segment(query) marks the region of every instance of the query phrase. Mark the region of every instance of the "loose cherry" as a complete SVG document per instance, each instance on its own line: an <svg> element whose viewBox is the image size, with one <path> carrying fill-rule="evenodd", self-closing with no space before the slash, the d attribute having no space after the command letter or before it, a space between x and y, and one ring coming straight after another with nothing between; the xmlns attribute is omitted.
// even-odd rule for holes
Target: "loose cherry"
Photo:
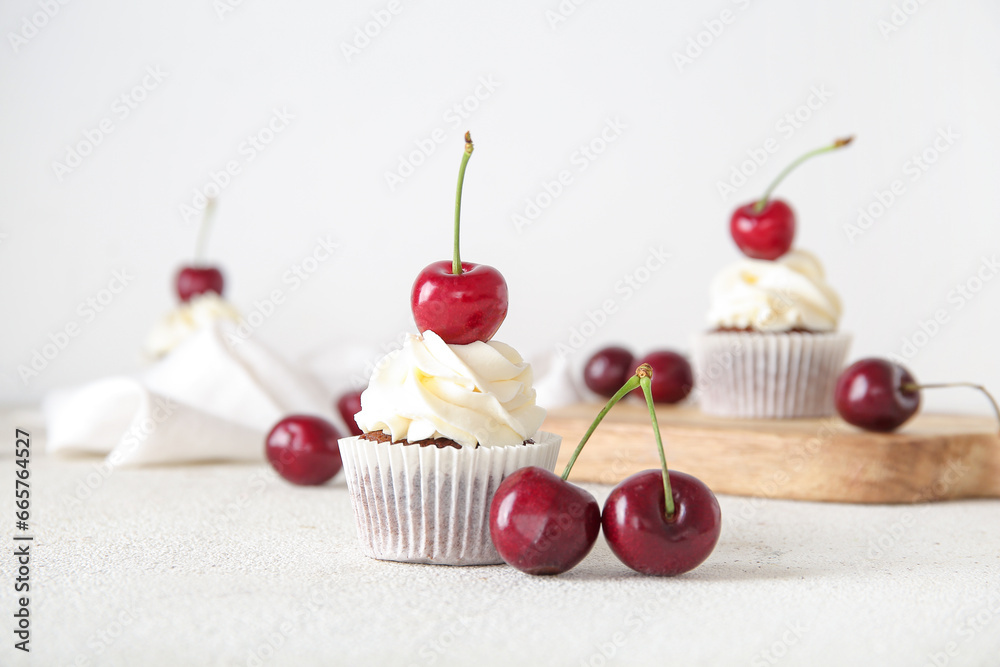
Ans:
<svg viewBox="0 0 1000 667"><path fill-rule="evenodd" d="M492 540L500 556L510 565L528 574L559 574L570 569L580 562L592 548L598 535L601 521L599 505L590 493L566 481L577 459L596 428L615 404L639 385L639 375L634 375L617 390L597 416L575 449L561 477L538 467L522 468L503 480L496 491L491 505L489 522Z"/></svg>
<svg viewBox="0 0 1000 667"><path fill-rule="evenodd" d="M611 346L599 350L589 358L584 367L583 375L586 386L595 393L605 397L611 397L633 372L634 366L632 353L623 347Z"/></svg>
<svg viewBox="0 0 1000 667"><path fill-rule="evenodd" d="M984 386L970 383L950 383L918 384L910 372L900 364L877 358L865 358L854 363L841 373L835 387L835 405L838 412L845 421L862 429L878 432L892 432L911 418L919 409L921 402L921 390L934 388L965 387L977 389L986 395L1000 422L1000 407Z"/></svg>
<svg viewBox="0 0 1000 667"><path fill-rule="evenodd" d="M278 422L266 438L265 452L268 460L277 473L288 481L298 485L320 485L333 478L342 467L342 461L338 443L340 435L334 426L322 418L305 415L291 415Z"/></svg>
<svg viewBox="0 0 1000 667"><path fill-rule="evenodd" d="M651 392L654 403L671 404L678 403L688 396L694 385L694 378L690 364L686 358L675 352L667 350L650 352L639 362L647 364L654 370L651 380ZM641 389L632 393L641 396Z"/></svg>
<svg viewBox="0 0 1000 667"><path fill-rule="evenodd" d="M796 224L794 212L787 203L779 199L769 199L770 195L779 183L793 170L803 162L814 156L849 145L854 137L837 140L832 144L806 153L787 166L771 184L760 199L737 208L731 216L730 229L732 237L742 252L749 257L757 259L774 260L782 256L790 250L795 236Z"/></svg>
<svg viewBox="0 0 1000 667"><path fill-rule="evenodd" d="M602 529L611 550L627 567L644 574L672 576L692 570L706 560L716 545L721 531L721 512L717 499L705 484L691 476L668 469L651 393L651 367L643 364L637 371L653 427L661 463L661 470L647 470L631 476L614 488L605 503L602 514Z"/></svg>
<svg viewBox="0 0 1000 667"><path fill-rule="evenodd" d="M200 294L211 292L222 295L224 287L224 278L222 273L218 268L203 264L204 247L210 225L214 216L216 200L208 197L202 220L200 224L193 263L189 266L182 266L175 279L176 291L181 302L187 302L193 297Z"/></svg>
<svg viewBox="0 0 1000 667"><path fill-rule="evenodd" d="M536 575L551 575L563 573L578 564L591 550L600 531L601 515L599 505L592 494L545 469L532 466L519 469L502 481L494 495L489 514L490 534L497 551L508 564L525 573Z"/></svg>
<svg viewBox="0 0 1000 667"><path fill-rule="evenodd" d="M432 330L448 344L466 344L478 341L487 341L496 333L506 316L508 308L508 289L503 276L493 267L464 262L460 258L460 221L462 190L467 163L473 151L471 136L465 133L465 148L459 172L455 210L453 260L431 263L419 273L412 288L411 307L417 327L421 333Z"/></svg>
<svg viewBox="0 0 1000 667"><path fill-rule="evenodd" d="M338 399L336 406L340 415L346 424L352 435L359 436L363 434L363 430L358 427L355 417L361 410L361 391L352 391L345 394Z"/></svg>

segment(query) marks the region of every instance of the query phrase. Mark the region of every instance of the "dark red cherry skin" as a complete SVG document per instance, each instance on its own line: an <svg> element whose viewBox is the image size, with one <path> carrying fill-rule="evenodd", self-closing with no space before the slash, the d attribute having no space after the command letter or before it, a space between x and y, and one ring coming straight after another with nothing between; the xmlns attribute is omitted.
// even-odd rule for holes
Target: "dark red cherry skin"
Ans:
<svg viewBox="0 0 1000 667"><path fill-rule="evenodd" d="M191 266L186 266L181 268L177 275L175 283L178 296L182 302L187 302L194 296L209 292L213 292L221 296L223 292L224 282L223 274L218 268L206 266L195 267Z"/></svg>
<svg viewBox="0 0 1000 667"><path fill-rule="evenodd" d="M339 413L353 436L359 436L363 434L362 429L357 425L355 417L361 410L361 391L352 391L345 394L339 398L336 404Z"/></svg>
<svg viewBox="0 0 1000 667"><path fill-rule="evenodd" d="M340 435L336 428L326 420L318 417L305 415L291 415L278 422L267 436L265 450L267 459L278 474L293 484L308 486L323 484L335 476L343 466L338 443Z"/></svg>
<svg viewBox="0 0 1000 667"><path fill-rule="evenodd" d="M452 272L452 262L446 260L430 264L418 274L413 286L411 298L411 307L417 327L421 333L431 330L449 344L458 345L490 340L499 328L506 316L508 308L508 291L506 282L500 272L489 266L462 262L463 273L455 276Z"/></svg>
<svg viewBox="0 0 1000 667"><path fill-rule="evenodd" d="M730 223L731 234L738 247L747 257L773 261L788 252L792 245L795 236L796 224L794 212L787 203L779 199L770 199L759 213L754 210L757 202L751 202L736 209L732 215Z"/></svg>
<svg viewBox="0 0 1000 667"><path fill-rule="evenodd" d="M588 359L584 367L583 375L585 384L591 391L608 398L612 397L634 372L635 368L633 355L629 350L619 346L609 346L598 351Z"/></svg>
<svg viewBox="0 0 1000 667"><path fill-rule="evenodd" d="M614 554L628 567L643 574L673 576L690 571L705 561L714 549L721 531L721 510L715 495L703 482L685 473L670 471L669 475L676 511L669 521L665 516L664 490L661 470L651 469L634 474L614 488L605 503L602 515L602 526L606 540Z"/></svg>
<svg viewBox="0 0 1000 667"><path fill-rule="evenodd" d="M637 366L646 363L652 367L653 371L650 388L653 402L663 404L671 404L679 402L686 398L693 388L694 380L691 365L685 357L675 352L664 350L651 352L636 363ZM641 389L635 389L632 394L644 400Z"/></svg>
<svg viewBox="0 0 1000 667"><path fill-rule="evenodd" d="M601 524L600 508L593 495L581 488L563 480L552 472L538 467L526 467L517 470L501 482L494 496L490 509L489 522L491 538L500 555L508 564L525 573L536 575L552 575L566 572L583 560L595 544Z"/></svg>
<svg viewBox="0 0 1000 667"><path fill-rule="evenodd" d="M904 390L902 386L917 383L910 372L902 366L884 359L867 358L855 362L840 374L835 389L835 405L838 412L846 422L866 430L880 432L891 432L911 418L919 410L921 398L919 390Z"/></svg>

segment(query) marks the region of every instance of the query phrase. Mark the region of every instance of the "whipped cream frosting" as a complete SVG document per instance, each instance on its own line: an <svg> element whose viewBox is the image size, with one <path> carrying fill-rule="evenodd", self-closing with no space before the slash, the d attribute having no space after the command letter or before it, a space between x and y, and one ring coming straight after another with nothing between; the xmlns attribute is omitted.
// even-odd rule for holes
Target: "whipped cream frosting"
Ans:
<svg viewBox="0 0 1000 667"><path fill-rule="evenodd" d="M193 333L215 322L222 321L240 322L240 314L234 307L213 291L193 296L188 302L182 302L159 322L149 334L145 347L147 354L155 358L165 355L176 347Z"/></svg>
<svg viewBox="0 0 1000 667"><path fill-rule="evenodd" d="M821 263L813 254L803 250L794 250L775 260L743 259L723 269L714 280L711 287L711 305L708 317L709 324L717 328L747 328L763 332L782 332L797 328L820 332L836 331L841 314L841 303L838 296L827 283Z"/></svg>
<svg viewBox="0 0 1000 667"><path fill-rule="evenodd" d="M358 425L364 432L381 431L391 436L393 443L402 440L414 441L440 437L452 439L463 446L503 447L521 444L537 432L545 417L545 410L536 405L531 366L511 347L497 341L475 342L465 345L448 345L432 331L426 331L422 336L408 335L401 350L392 351L380 361L361 397L362 410L355 416Z"/></svg>

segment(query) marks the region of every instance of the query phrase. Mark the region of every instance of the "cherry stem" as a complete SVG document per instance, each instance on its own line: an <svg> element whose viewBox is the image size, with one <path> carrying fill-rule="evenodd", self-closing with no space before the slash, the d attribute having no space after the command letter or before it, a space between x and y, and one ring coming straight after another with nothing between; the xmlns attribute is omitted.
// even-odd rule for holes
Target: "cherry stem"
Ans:
<svg viewBox="0 0 1000 667"><path fill-rule="evenodd" d="M853 141L854 137L850 136L845 138L836 140L833 144L809 151L794 161L783 170L768 187L761 199L757 201L754 210L755 213L760 213L766 205L772 192L783 179L792 171L802 163L815 156L847 146Z"/></svg>
<svg viewBox="0 0 1000 667"><path fill-rule="evenodd" d="M208 196L203 213L202 219L200 223L196 242L193 265L198 266L204 258L204 252L209 229L214 218L216 206L216 199Z"/></svg>
<svg viewBox="0 0 1000 667"><path fill-rule="evenodd" d="M572 468L587 442L599 424L615 404L619 402L622 398L635 389L640 386L640 379L638 375L632 375L625 383L611 398L600 412L585 434L575 450L561 476L563 480L567 479Z"/></svg>
<svg viewBox="0 0 1000 667"><path fill-rule="evenodd" d="M675 509L669 477L669 471L666 460L657 418L651 393L652 368L648 364L644 364L636 371L645 398L656 440L661 466L665 497L665 516L668 521L674 517Z"/></svg>
<svg viewBox="0 0 1000 667"><path fill-rule="evenodd" d="M960 382L958 383L937 383L927 384L905 383L900 386L903 391L912 392L927 389L962 387L977 389L985 395L991 404L999 424L1000 422L1000 407L992 395L984 386L973 383Z"/></svg>
<svg viewBox="0 0 1000 667"><path fill-rule="evenodd" d="M460 223L462 192L466 168L474 148L470 133L466 131L465 136L465 150L462 159L459 174L457 188L455 209L454 232L454 242L452 272L455 275L462 275L462 265L460 257Z"/></svg>

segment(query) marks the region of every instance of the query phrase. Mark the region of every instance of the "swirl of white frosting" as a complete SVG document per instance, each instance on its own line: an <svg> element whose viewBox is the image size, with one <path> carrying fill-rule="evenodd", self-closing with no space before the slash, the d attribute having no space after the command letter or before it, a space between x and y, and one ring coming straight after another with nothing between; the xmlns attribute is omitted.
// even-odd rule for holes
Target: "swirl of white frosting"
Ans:
<svg viewBox="0 0 1000 667"><path fill-rule="evenodd" d="M240 322L240 314L234 307L213 291L193 296L189 301L180 304L160 321L149 334L145 347L147 354L155 358L161 357L171 351L193 333L215 322L222 321Z"/></svg>
<svg viewBox="0 0 1000 667"><path fill-rule="evenodd" d="M836 330L841 316L841 301L826 281L822 265L814 255L804 250L793 250L774 261L751 259L743 259L727 267L714 279L711 289L711 305L707 321L716 328L746 328L763 332L782 332L797 328L825 332Z"/></svg>
<svg viewBox="0 0 1000 667"><path fill-rule="evenodd" d="M475 342L465 345L448 345L432 331L425 331L423 336L409 335L401 349L391 352L379 362L361 399L362 410L355 416L358 425L364 432L381 431L390 435L394 443L401 440L415 441L440 437L452 439L463 446L501 447L521 444L537 432L545 416L545 410L536 405L531 366L511 347L497 341Z"/></svg>

